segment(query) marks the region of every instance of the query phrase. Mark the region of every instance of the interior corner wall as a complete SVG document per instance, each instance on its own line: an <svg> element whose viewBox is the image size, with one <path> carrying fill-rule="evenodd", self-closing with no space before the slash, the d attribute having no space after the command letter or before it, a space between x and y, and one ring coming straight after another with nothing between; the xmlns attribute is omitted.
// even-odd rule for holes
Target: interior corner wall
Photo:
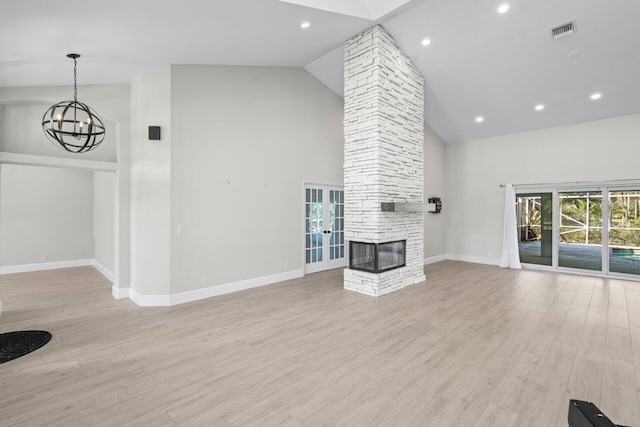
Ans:
<svg viewBox="0 0 640 427"><path fill-rule="evenodd" d="M106 84L102 85L79 85L79 99L91 105L101 116L106 121L109 131L103 143L94 151L81 154L83 160L117 161L118 167L116 174L116 206L115 231L118 248L114 266L115 286L127 288L130 282L130 166L129 162L130 144L131 97L129 84ZM0 151L4 150L49 157L79 158L77 154L68 154L46 141L39 125L42 113L55 102L68 98L73 92L73 86L36 86L32 87L0 87L0 105L2 109L0 116ZM26 128L5 126L2 117L8 114L17 122L24 124ZM40 115L36 115L35 126L33 116L35 107L42 108Z"/></svg>
<svg viewBox="0 0 640 427"><path fill-rule="evenodd" d="M17 165L3 164L0 169L0 257L0 266L4 267L66 261L93 259L93 186L92 173L88 171Z"/></svg>
<svg viewBox="0 0 640 427"><path fill-rule="evenodd" d="M144 71L135 77L131 84L131 135L130 158L131 189L131 288L136 293L146 295L168 295L170 291L170 190L171 154L170 150L171 138L171 66L167 65ZM161 141L149 141L148 136L149 125L161 126L162 137Z"/></svg>
<svg viewBox="0 0 640 427"><path fill-rule="evenodd" d="M115 173L111 172L101 172L95 171L93 175L93 258L113 276L115 271L115 217L116 212L115 189Z"/></svg>
<svg viewBox="0 0 640 427"><path fill-rule="evenodd" d="M636 114L591 122L455 143L446 144L447 194L447 252L464 259L497 264L501 250L504 202L504 188L499 188L499 184L554 183L627 179L639 179L638 160L640 156L640 114Z"/></svg>
<svg viewBox="0 0 640 427"><path fill-rule="evenodd" d="M303 268L303 182L343 184L343 100L302 68L290 68L174 65L172 69L171 198L171 292L175 293L289 272L301 272ZM183 234L176 235L177 226L182 226Z"/></svg>
<svg viewBox="0 0 640 427"><path fill-rule="evenodd" d="M449 208L446 193L445 144L425 123L424 136L424 202L426 203L430 197L438 197L442 199L443 205L443 210L440 214L430 213L425 213L424 226L424 257L428 258L447 254L446 225L446 215Z"/></svg>

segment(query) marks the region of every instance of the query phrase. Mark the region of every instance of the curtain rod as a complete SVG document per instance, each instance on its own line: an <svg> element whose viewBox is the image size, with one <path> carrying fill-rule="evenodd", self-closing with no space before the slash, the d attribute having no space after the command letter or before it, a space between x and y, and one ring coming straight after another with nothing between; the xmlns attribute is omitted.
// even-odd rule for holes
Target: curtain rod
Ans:
<svg viewBox="0 0 640 427"><path fill-rule="evenodd" d="M515 187L555 187L578 186L590 186L588 185L596 186L617 185L633 183L640 183L640 178L636 179L625 179L605 181L582 181L554 183L535 183L515 184L511 184ZM499 184L499 188L504 188L507 184Z"/></svg>

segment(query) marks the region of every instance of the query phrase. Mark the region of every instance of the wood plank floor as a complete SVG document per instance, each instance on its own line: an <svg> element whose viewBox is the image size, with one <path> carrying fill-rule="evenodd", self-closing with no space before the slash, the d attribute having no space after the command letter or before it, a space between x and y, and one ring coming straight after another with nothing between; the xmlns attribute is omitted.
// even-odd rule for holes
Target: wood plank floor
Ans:
<svg viewBox="0 0 640 427"><path fill-rule="evenodd" d="M54 334L52 342L36 352L0 366L0 426L141 425L355 425L566 426L569 397L594 401L617 424L640 425L640 287L635 282L532 271L511 271L483 265L446 261L426 266L427 282L376 299L343 290L340 269L257 289L167 308L139 308L128 300L113 300L109 283L92 267L0 276L0 298L4 303L0 332L25 329L46 329Z"/></svg>

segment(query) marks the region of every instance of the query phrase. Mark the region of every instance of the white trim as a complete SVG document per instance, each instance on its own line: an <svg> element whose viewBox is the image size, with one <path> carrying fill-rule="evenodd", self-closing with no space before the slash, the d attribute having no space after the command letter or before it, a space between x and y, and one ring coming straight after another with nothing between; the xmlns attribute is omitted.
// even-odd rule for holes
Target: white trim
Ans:
<svg viewBox="0 0 640 427"><path fill-rule="evenodd" d="M114 172L118 170L118 164L114 162L98 161L93 160L75 159L38 155L4 152L0 151L0 164L9 164L28 165L54 167L77 169L97 171L101 171Z"/></svg>
<svg viewBox="0 0 640 427"><path fill-rule="evenodd" d="M139 306L170 306L170 299L171 295L142 295L138 293L135 289L129 287L129 298L135 303Z"/></svg>
<svg viewBox="0 0 640 427"><path fill-rule="evenodd" d="M96 259L92 259L91 261L91 265L97 270L106 278L112 283L114 283L114 274L110 271L98 261Z"/></svg>
<svg viewBox="0 0 640 427"><path fill-rule="evenodd" d="M447 259L451 260L467 262L474 263L499 266L499 260L494 258L481 257L465 255L447 254Z"/></svg>
<svg viewBox="0 0 640 427"><path fill-rule="evenodd" d="M271 275L224 284L205 288L168 295L144 295L139 293L133 289L125 288L129 290L129 298L140 306L171 306L236 292L289 280L304 277L303 269L299 269Z"/></svg>
<svg viewBox="0 0 640 427"><path fill-rule="evenodd" d="M130 298L130 289L129 287L121 288L118 287L114 284L112 287L112 294L115 299L121 299Z"/></svg>
<svg viewBox="0 0 640 427"><path fill-rule="evenodd" d="M450 260L482 264L499 266L499 260L494 258L481 257L466 255L462 255L446 253L426 258L423 261L425 265L431 264L442 261L446 260Z"/></svg>
<svg viewBox="0 0 640 427"><path fill-rule="evenodd" d="M590 187L594 188L605 187L622 187L629 186L636 187L640 185L640 181L636 178L631 178L629 179L624 179L601 181L587 181L565 182L545 183L513 184L514 187L529 191L530 190L545 189L544 191L549 191L549 189L558 189L577 188ZM499 187L504 187L506 184L500 184Z"/></svg>
<svg viewBox="0 0 640 427"><path fill-rule="evenodd" d="M424 265L432 264L438 262L450 259L449 256L451 255L444 253L446 254L442 254L425 258L424 259L423 261Z"/></svg>
<svg viewBox="0 0 640 427"><path fill-rule="evenodd" d="M0 267L0 275L9 274L30 272L77 267L89 266L93 266L93 259L81 259L79 260L75 260L51 262L40 263L8 266Z"/></svg>

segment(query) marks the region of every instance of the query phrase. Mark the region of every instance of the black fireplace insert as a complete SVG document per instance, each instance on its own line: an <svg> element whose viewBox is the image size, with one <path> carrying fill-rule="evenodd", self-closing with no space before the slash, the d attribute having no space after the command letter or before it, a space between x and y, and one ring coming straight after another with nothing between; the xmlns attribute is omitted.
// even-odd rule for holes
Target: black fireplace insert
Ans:
<svg viewBox="0 0 640 427"><path fill-rule="evenodd" d="M349 245L350 249L349 254L350 261L349 266L350 269L374 273L379 273L406 266L405 254L406 248L406 240L390 242L382 243L369 243L350 241Z"/></svg>

